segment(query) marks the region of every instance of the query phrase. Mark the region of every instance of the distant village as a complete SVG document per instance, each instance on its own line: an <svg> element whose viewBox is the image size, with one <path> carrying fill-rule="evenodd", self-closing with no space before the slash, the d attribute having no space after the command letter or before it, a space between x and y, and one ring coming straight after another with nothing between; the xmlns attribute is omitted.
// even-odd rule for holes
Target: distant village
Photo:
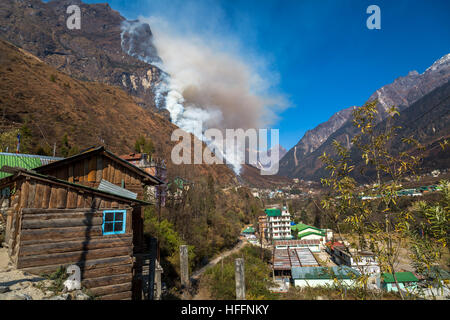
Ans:
<svg viewBox="0 0 450 320"><path fill-rule="evenodd" d="M321 229L311 225L293 222L292 217L286 206L280 205L266 207L264 215L259 216L257 225L242 230L242 237L251 244L269 249L272 253L271 267L273 280L276 285L271 291L286 294L291 286L300 288L325 286L332 287L338 282L348 288L357 287L357 280L362 274L369 275L368 289L390 292L399 292L392 273L381 273L380 265L374 253L369 250L362 250L358 251L352 247L347 239L338 237L332 229ZM406 270L395 272L400 291L413 292L419 289L425 277ZM425 296L447 297L450 293L449 289L444 287L443 292L432 288L425 288ZM401 195L419 196L419 192L425 193L439 190L434 185L409 192L402 191ZM438 267L433 267L433 273L439 274L439 278L447 283L450 281L450 273Z"/></svg>
<svg viewBox="0 0 450 320"><path fill-rule="evenodd" d="M67 158L63 158L15 153L0 153L1 231L6 232L2 246L6 249L10 265L19 270L36 275L54 272L60 267L78 266L82 274L81 284L100 299L161 299L163 284L160 278L163 272L155 247L144 239L144 207L158 203L163 206L168 193L174 199L181 199L182 195L194 183L178 176L168 182L165 162L143 153L116 155L102 147L93 147ZM251 192L255 198L270 200L276 204L266 206L264 214L259 216L257 223L242 230L241 237L251 245L269 249L272 254L270 265L275 286L270 290L284 294L292 286L299 288L332 285L338 280L350 287L356 286L356 280L362 273L370 275L368 286L375 290L397 291L392 274L381 273L379 264L373 252L368 250L356 252L349 244L349 239L339 238L334 231L299 222L295 223L286 205L286 200L306 198L319 195L321 191L318 183L294 179L291 184L273 190L268 188L252 188ZM409 271L404 270L396 274L401 290L415 290L420 285L421 277ZM419 196L440 190L436 184L397 191L399 196ZM442 274L449 280L449 274L442 270L437 270ZM360 194L361 199L377 197ZM442 173L434 171L430 174L435 177Z"/></svg>

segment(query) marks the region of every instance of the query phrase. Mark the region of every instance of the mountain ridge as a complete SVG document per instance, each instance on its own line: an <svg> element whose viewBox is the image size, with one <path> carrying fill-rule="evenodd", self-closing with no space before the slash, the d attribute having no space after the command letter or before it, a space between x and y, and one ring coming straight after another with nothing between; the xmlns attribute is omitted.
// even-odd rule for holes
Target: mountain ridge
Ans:
<svg viewBox="0 0 450 320"><path fill-rule="evenodd" d="M396 106L402 112L423 97L450 80L450 53L437 60L421 74L416 71L411 71L405 76L396 78L393 82L382 87L374 92L367 101L368 102L378 99L377 109L379 110L378 123L382 122L387 115L386 109L391 106ZM330 129L333 123L324 122L310 131L313 132L326 129L322 135L326 137L322 143L316 144L311 148L306 136L301 139L297 145L292 148L280 162L280 174L295 178L319 180L320 176L318 172L324 173L319 157L324 151L330 154L334 151L332 145L334 139L338 140L348 147L352 146L350 142L352 138L356 133L351 122L351 111L347 119L337 126L336 130ZM298 146L304 144L300 150L305 150L312 149L312 152L299 153ZM343 109L348 110L353 107ZM336 114L329 118L332 119Z"/></svg>

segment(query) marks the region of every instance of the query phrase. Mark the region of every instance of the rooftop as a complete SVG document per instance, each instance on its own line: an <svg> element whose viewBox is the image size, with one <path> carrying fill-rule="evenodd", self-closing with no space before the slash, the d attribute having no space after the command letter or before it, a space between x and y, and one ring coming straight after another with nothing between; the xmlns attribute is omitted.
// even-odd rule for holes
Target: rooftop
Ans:
<svg viewBox="0 0 450 320"><path fill-rule="evenodd" d="M318 245L320 244L320 240L316 239L307 240L305 239L303 240L278 240L274 241L274 245L277 246L287 246L306 245Z"/></svg>
<svg viewBox="0 0 450 320"><path fill-rule="evenodd" d="M253 227L249 227L247 228L242 232L245 233L255 233L255 229Z"/></svg>
<svg viewBox="0 0 450 320"><path fill-rule="evenodd" d="M321 233L323 233L323 230L319 228L312 226L300 223L290 227L292 228L290 229L300 232L304 230L311 229L315 230Z"/></svg>
<svg viewBox="0 0 450 320"><path fill-rule="evenodd" d="M82 189L86 190L102 195L112 197L145 205L151 205L152 203L145 201L132 198L124 194L119 194L104 190L101 190L83 185L70 182L56 178L55 177L42 174L36 172L21 168L12 168L7 166L3 166L0 170L12 174L12 177L8 177L4 180L13 179L13 180L21 176L26 176L46 181L55 183L66 186L71 186L78 189Z"/></svg>
<svg viewBox="0 0 450 320"><path fill-rule="evenodd" d="M272 217L277 216L281 216L281 210L277 208L272 208L268 209L265 209L265 214L266 212L267 216Z"/></svg>
<svg viewBox="0 0 450 320"><path fill-rule="evenodd" d="M345 247L344 244L343 244L339 242L332 242L330 241L325 244L326 246L332 248L330 249L334 249L334 247Z"/></svg>
<svg viewBox="0 0 450 320"><path fill-rule="evenodd" d="M274 252L273 261L273 266L274 270L291 270L291 268L303 266L319 266L319 265L314 256L308 248L275 248Z"/></svg>
<svg viewBox="0 0 450 320"><path fill-rule="evenodd" d="M411 272L396 272L395 274L398 282L417 282L418 280L418 278ZM386 283L391 283L395 282L394 278L392 274L393 273L383 273L382 276L383 281Z"/></svg>
<svg viewBox="0 0 450 320"><path fill-rule="evenodd" d="M292 279L303 279L308 280L319 279L334 279L336 278L341 280L344 279L354 279L360 276L359 272L347 266L337 266L333 267L296 267L292 268Z"/></svg>
<svg viewBox="0 0 450 320"><path fill-rule="evenodd" d="M325 234L320 232L314 231L310 231L306 232L297 234L297 238L300 239L310 235L317 235L323 237L325 236Z"/></svg>
<svg viewBox="0 0 450 320"><path fill-rule="evenodd" d="M50 163L55 161L62 160L63 158L38 155L24 154L4 153L0 153L0 168L4 166L14 167L19 168L28 169L30 170ZM0 179L4 178L11 175L10 173L0 172Z"/></svg>

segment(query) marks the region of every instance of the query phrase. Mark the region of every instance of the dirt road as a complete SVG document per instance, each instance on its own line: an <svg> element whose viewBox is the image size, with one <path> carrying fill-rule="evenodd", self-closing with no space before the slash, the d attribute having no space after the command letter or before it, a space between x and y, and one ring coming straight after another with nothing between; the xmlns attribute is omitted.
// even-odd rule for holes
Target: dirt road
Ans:
<svg viewBox="0 0 450 320"><path fill-rule="evenodd" d="M200 284L200 279L204 272L218 263L223 259L236 252L237 252L247 244L246 240L240 240L238 244L233 248L220 254L220 255L211 261L206 265L200 269L194 272L191 277L191 283L195 283L197 287L195 294L189 299L193 300L206 300L210 299L209 293L206 287Z"/></svg>
<svg viewBox="0 0 450 320"><path fill-rule="evenodd" d="M238 251L246 245L248 243L244 240L240 240L236 246L229 250L222 253L217 257L211 261L206 265L193 273L191 277L191 279L196 280L198 280L203 273L209 268L214 266L224 258L225 258L234 253Z"/></svg>

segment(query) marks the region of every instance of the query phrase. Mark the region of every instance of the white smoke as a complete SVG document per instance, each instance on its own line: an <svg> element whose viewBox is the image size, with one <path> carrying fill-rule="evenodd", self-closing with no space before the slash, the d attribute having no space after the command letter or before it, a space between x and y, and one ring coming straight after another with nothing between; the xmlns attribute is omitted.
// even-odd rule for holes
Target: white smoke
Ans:
<svg viewBox="0 0 450 320"><path fill-rule="evenodd" d="M208 140L203 135L204 130L211 128L217 128L221 130L241 128L245 130L251 128L266 128L277 120L274 110L285 107L285 100L279 95L267 94L272 85L268 79L277 79L277 74L265 72L260 60L250 61L232 50L233 42L228 40L206 38L199 34L179 32L163 19L159 17L152 17L148 18L140 17L139 21L150 24L154 36L152 41L162 62L153 59L137 57L158 67L164 71L159 85L155 88L156 104L164 106L169 112L173 123L184 130L194 134L212 148L218 150L222 147L221 153L231 165L238 175L245 160L239 156L246 147L239 145L234 151L227 147L226 141L217 145L215 141ZM129 24L123 24L123 30L129 33L136 32L136 28L132 28ZM200 119L203 129L200 134L196 128ZM165 103L160 103L164 97Z"/></svg>

